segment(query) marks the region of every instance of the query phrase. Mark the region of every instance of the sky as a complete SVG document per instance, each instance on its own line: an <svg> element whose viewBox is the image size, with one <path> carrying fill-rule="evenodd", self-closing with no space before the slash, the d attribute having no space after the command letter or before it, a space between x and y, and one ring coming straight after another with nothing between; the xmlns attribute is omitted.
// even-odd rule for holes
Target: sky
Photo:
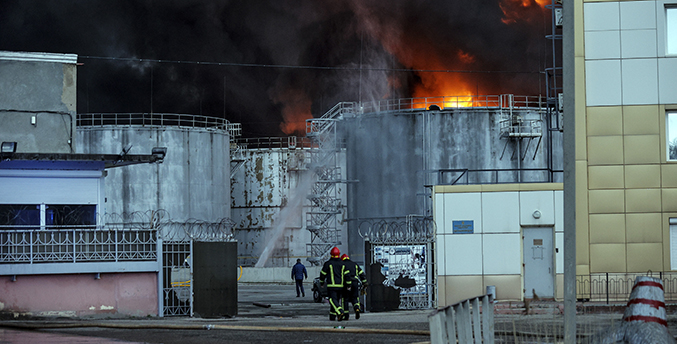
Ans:
<svg viewBox="0 0 677 344"><path fill-rule="evenodd" d="M77 113L178 113L227 118L230 122L242 123L244 137L305 135L305 119L319 116L339 102L370 101L416 97L514 94L519 95L545 95L543 70L552 65L552 47L546 36L550 31L550 10L544 7L549 0L190 0L0 0L0 50L78 54Z"/></svg>

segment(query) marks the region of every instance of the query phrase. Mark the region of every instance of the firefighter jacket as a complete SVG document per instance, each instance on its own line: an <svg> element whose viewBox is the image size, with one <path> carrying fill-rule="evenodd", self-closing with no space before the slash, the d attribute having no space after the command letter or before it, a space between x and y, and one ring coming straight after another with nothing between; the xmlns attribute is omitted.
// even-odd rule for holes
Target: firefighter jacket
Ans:
<svg viewBox="0 0 677 344"><path fill-rule="evenodd" d="M325 262L322 269L320 273L320 281L324 282L326 279L328 288L343 288L344 284L344 276L347 272L343 263L343 261L339 258L331 258L326 262Z"/></svg>
<svg viewBox="0 0 677 344"><path fill-rule="evenodd" d="M358 279L363 285L367 283L366 275L359 265L349 259L345 259L343 262L345 266L346 271L345 280L346 285L357 285Z"/></svg>

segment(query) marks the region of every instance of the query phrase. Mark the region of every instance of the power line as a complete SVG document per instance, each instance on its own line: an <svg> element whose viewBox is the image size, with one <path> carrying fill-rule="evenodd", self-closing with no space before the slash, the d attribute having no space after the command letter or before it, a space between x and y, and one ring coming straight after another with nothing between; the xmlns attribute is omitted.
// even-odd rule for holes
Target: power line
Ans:
<svg viewBox="0 0 677 344"><path fill-rule="evenodd" d="M540 71L475 71L469 70L419 69L397 68L356 67L334 66L319 66L297 65L271 64L242 63L222 62L198 61L175 60L153 59L134 58L122 57L111 57L80 55L79 58L98 60L123 61L128 62L151 63L183 64L194 65L217 66L251 67L266 68L293 69L335 70L352 71L378 71L401 72L436 73L465 73L502 74L540 74Z"/></svg>

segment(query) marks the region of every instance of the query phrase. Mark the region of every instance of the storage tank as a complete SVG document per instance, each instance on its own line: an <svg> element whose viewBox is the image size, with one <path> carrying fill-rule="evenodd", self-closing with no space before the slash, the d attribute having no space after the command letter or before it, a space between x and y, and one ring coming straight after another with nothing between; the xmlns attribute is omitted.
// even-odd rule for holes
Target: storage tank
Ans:
<svg viewBox="0 0 677 344"><path fill-rule="evenodd" d="M417 104L406 102L387 104L383 102L362 104L352 112L346 111L339 122L339 134L345 141L346 153L346 179L354 182L348 183L349 244L351 252L363 252L364 243L357 230L359 223L365 219L404 217L411 214L431 216L430 186L444 184L483 184L529 182L562 182L562 155L561 132L548 129L545 112L536 98L509 96L487 96L480 103L476 100L466 106L444 106L445 102Z"/></svg>
<svg viewBox="0 0 677 344"><path fill-rule="evenodd" d="M230 218L230 139L228 131L228 122L224 119L193 115L163 114L79 114L77 127L78 153L101 153L122 152L125 147L132 145L128 154L150 154L154 147L166 147L167 151L163 162L152 166L127 166L108 170L105 191L105 212L118 214L152 210L166 210L172 221L183 222L189 220L216 222L224 218Z"/></svg>
<svg viewBox="0 0 677 344"><path fill-rule="evenodd" d="M269 137L265 138L246 138L237 140L242 163L234 171L231 182L232 218L235 224L233 233L238 242L238 264L245 266L255 266L268 245L272 251L264 265L270 267L293 266L300 257L307 265L307 245L311 240L310 232L306 230L306 214L311 207L308 198L309 188L316 177L308 168L311 163L310 141L306 138L288 137ZM269 241L277 234L276 242Z"/></svg>

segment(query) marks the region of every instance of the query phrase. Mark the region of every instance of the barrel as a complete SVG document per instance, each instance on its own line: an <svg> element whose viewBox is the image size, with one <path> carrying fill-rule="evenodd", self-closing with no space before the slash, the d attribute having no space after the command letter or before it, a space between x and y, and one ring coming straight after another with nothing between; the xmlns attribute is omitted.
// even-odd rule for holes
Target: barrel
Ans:
<svg viewBox="0 0 677 344"><path fill-rule="evenodd" d="M665 309L663 284L661 279L645 276L638 276L636 279L628 301L626 309L623 316L623 321L630 322L643 322L648 323L652 322L660 324L667 327L666 311Z"/></svg>

